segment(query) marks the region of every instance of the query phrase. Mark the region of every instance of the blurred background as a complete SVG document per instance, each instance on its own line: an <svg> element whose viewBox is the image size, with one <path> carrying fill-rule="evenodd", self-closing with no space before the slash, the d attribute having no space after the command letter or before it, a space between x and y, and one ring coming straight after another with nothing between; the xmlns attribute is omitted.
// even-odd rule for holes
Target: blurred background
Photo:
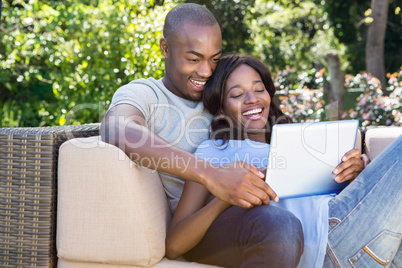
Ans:
<svg viewBox="0 0 402 268"><path fill-rule="evenodd" d="M3 0L0 27L0 127L49 126L100 122L108 107L114 92L122 85L132 80L151 76L157 78L163 77L164 62L158 43L162 36L163 20L168 10L181 3L192 2L204 5L213 12L222 28L224 53L237 53L254 55L262 59L271 69L278 95L276 100L284 112L290 115L295 122L353 118L359 120L362 128L372 125L402 125L401 106L402 84L402 2L395 0L384 1L364 0L282 0L278 1L256 0L197 0L189 1L167 0Z"/></svg>

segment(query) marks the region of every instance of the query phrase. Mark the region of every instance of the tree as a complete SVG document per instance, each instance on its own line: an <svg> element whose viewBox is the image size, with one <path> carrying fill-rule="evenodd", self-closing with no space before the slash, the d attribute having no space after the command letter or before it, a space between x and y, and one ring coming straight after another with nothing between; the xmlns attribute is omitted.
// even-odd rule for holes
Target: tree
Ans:
<svg viewBox="0 0 402 268"><path fill-rule="evenodd" d="M250 7L255 6L255 0L230 1L224 0L186 0L185 3L195 3L203 5L213 13L219 24L222 30L223 52L226 53L252 53L254 45L249 42L251 33L247 23L247 20L250 13Z"/></svg>
<svg viewBox="0 0 402 268"><path fill-rule="evenodd" d="M344 88L344 75L341 71L340 65L340 61L338 56L337 51L329 51L325 56L325 60L327 61L330 78L330 86L327 90L329 103L329 107L327 107L328 118L339 119L340 115L342 115L344 111L344 97L345 93Z"/></svg>
<svg viewBox="0 0 402 268"><path fill-rule="evenodd" d="M328 15L321 4L313 1L300 1L284 0L278 1L258 0L247 17L247 23L251 30L251 38L246 41L253 45L254 49L253 54L258 57L262 58L273 70L282 70L288 67L292 67L297 72L309 70L322 61L327 51L333 49L337 50L341 59L344 55L345 48L334 35L334 29L327 20ZM345 65L346 61L340 61Z"/></svg>
<svg viewBox="0 0 402 268"><path fill-rule="evenodd" d="M378 78L381 82L382 90L386 92L387 81L386 80L384 62L384 45L387 23L389 2L386 0L371 0L372 19L369 23L368 28L366 44L366 68L367 72Z"/></svg>
<svg viewBox="0 0 402 268"><path fill-rule="evenodd" d="M372 10L370 6L372 0L352 0L348 1L326 0L323 6L328 15L328 21L335 31L335 37L339 39L340 43L345 44L345 57L342 59L349 62L349 68L342 70L351 73L357 73L366 69L366 53L365 49L368 29L363 22L369 22L371 19ZM402 35L402 22L401 1L395 0L382 0L376 2L381 2L389 5L386 26L387 24L384 42L384 58L385 72L393 72L402 66ZM318 3L322 0L314 0Z"/></svg>
<svg viewBox="0 0 402 268"><path fill-rule="evenodd" d="M102 1L88 0L81 1L71 0L60 1L42 0L16 0L4 2L0 38L0 125L5 126L35 126L73 124L99 122L109 104L113 94L118 87L134 79L151 76L158 78L163 76L163 58L159 48L158 40L162 37L163 20L167 12L175 5L177 1L119 0L106 0Z"/></svg>

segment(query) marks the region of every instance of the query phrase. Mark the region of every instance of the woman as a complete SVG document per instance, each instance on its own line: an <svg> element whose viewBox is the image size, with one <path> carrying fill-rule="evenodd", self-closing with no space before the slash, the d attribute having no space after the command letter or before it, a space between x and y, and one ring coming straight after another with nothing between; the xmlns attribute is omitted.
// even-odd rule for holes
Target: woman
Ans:
<svg viewBox="0 0 402 268"><path fill-rule="evenodd" d="M378 158L359 176L363 166L359 151L355 149L345 155L342 163L335 170L336 182L356 179L338 195L320 195L279 201L273 191L270 197L276 202L268 206L254 207L250 211L281 209L293 213L301 222L304 235L304 252L300 260L299 267L326 267L351 265L368 267L383 266L393 260L401 261L401 250L398 251L402 230L402 202L394 201L395 196L401 198L401 181L398 177L401 172L399 161L402 137ZM267 165L270 135L273 123L290 122L272 101L275 91L269 71L259 60L251 57L230 56L221 59L204 92L204 105L215 118L211 125L211 139L201 144L195 154L217 166L238 160L254 163L260 168ZM204 186L191 182L186 182L183 194L169 228L166 244L167 256L184 255L188 260L233 267L243 266L248 267L290 267L279 262L286 249L277 250L278 243L256 244L250 249L245 242L262 232L263 237L272 235L272 230L277 235L285 235L293 231L297 226L276 229L272 224L275 220L269 217L254 218L251 225L259 231L251 232L239 223L240 218L232 215L242 215L238 208L215 198L210 202L209 194ZM259 258L265 251L267 258ZM391 199L389 193L395 193ZM259 261L250 262L250 258ZM283 221L282 215L278 220ZM373 207L379 210L374 212Z"/></svg>

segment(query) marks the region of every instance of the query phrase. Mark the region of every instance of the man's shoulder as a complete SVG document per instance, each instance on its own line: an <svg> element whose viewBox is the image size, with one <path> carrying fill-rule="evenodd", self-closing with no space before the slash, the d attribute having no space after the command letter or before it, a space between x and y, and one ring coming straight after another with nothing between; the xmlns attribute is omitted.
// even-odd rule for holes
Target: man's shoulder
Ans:
<svg viewBox="0 0 402 268"><path fill-rule="evenodd" d="M133 80L126 84L122 86L114 93L113 98L116 99L125 98L134 99L138 99L146 102L147 101L157 102L161 100L166 93L165 92L166 89L161 81L153 78L141 78L139 79Z"/></svg>
<svg viewBox="0 0 402 268"><path fill-rule="evenodd" d="M156 92L154 93L162 92L166 89L161 81L154 78L141 78L139 79L133 80L119 88L118 91L123 91L121 90L128 91L133 91L138 94L138 90L144 90L150 92Z"/></svg>
<svg viewBox="0 0 402 268"><path fill-rule="evenodd" d="M163 83L153 78L146 78L148 79L141 78L132 81L120 87L113 95L112 101L109 107L109 111L113 107L120 104L128 104L133 106L140 110L145 116L149 116L152 112L152 105L155 106L155 104L166 102L164 95L162 91Z"/></svg>
<svg viewBox="0 0 402 268"><path fill-rule="evenodd" d="M133 80L128 83L128 85L142 85L152 87L158 87L158 88L163 84L159 78L158 80L152 77L148 77L150 78L141 78Z"/></svg>

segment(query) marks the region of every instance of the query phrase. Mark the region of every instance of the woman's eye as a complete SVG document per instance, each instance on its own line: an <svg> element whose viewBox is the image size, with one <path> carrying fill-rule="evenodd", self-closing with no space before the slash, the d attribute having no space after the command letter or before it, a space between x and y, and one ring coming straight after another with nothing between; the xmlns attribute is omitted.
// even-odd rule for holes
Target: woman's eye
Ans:
<svg viewBox="0 0 402 268"><path fill-rule="evenodd" d="M231 96L233 98L238 98L242 96L242 94L236 94Z"/></svg>

